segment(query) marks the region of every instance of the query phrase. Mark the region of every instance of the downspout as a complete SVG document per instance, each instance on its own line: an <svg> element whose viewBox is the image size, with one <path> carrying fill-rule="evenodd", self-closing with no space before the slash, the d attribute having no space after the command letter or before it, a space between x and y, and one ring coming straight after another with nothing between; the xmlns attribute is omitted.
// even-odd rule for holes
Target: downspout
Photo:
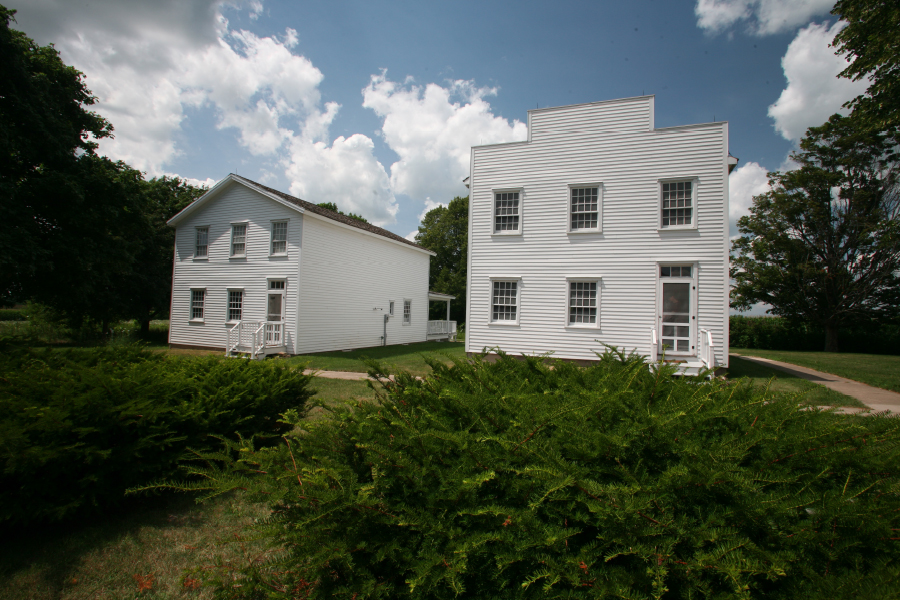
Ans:
<svg viewBox="0 0 900 600"><path fill-rule="evenodd" d="M389 317L389 315L385 313L384 318L384 327L383 342L382 346L386 346L386 339L387 325Z"/></svg>

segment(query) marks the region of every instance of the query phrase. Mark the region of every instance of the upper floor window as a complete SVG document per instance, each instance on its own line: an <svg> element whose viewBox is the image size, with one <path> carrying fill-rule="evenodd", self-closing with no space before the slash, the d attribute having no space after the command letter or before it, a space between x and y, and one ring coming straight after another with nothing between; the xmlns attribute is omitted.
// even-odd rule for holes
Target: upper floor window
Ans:
<svg viewBox="0 0 900 600"><path fill-rule="evenodd" d="M270 254L275 255L287 254L287 231L288 221L276 221L272 223Z"/></svg>
<svg viewBox="0 0 900 600"><path fill-rule="evenodd" d="M204 317L205 301L206 289L191 289L191 320L203 321Z"/></svg>
<svg viewBox="0 0 900 600"><path fill-rule="evenodd" d="M600 231L600 186L573 187L570 190L570 231L574 232L583 231Z"/></svg>
<svg viewBox="0 0 900 600"><path fill-rule="evenodd" d="M491 303L491 322L498 322L515 323L518 319L518 280L492 280Z"/></svg>
<svg viewBox="0 0 900 600"><path fill-rule="evenodd" d="M519 233L520 229L520 220L521 214L520 195L519 191L494 192L493 217L493 233Z"/></svg>
<svg viewBox="0 0 900 600"><path fill-rule="evenodd" d="M231 257L246 256L247 225L246 223L242 224L233 224L232 227L231 252Z"/></svg>
<svg viewBox="0 0 900 600"><path fill-rule="evenodd" d="M681 227L692 227L694 224L693 205L695 186L693 180L661 182L661 220L660 224L662 228Z"/></svg>
<svg viewBox="0 0 900 600"><path fill-rule="evenodd" d="M403 325L411 325L411 300L406 299L408 300L404 300L403 317Z"/></svg>
<svg viewBox="0 0 900 600"><path fill-rule="evenodd" d="M194 256L199 258L200 257L208 257L208 241L209 227L197 227L196 230L195 249Z"/></svg>
<svg viewBox="0 0 900 600"><path fill-rule="evenodd" d="M570 326L596 325L598 321L598 281L569 281L568 322Z"/></svg>

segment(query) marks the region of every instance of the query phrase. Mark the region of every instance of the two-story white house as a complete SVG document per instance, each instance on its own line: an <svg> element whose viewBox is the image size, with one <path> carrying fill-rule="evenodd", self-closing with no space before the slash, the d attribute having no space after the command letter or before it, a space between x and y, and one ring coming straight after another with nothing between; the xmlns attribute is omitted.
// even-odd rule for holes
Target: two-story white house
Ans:
<svg viewBox="0 0 900 600"><path fill-rule="evenodd" d="M466 349L469 353L496 346L509 354L544 354L566 359L594 360L605 343L652 358L681 361L685 370L728 365L728 174L737 162L729 153L727 122L654 128L654 96L532 110L528 113L527 141L473 147L471 152Z"/></svg>
<svg viewBox="0 0 900 600"><path fill-rule="evenodd" d="M169 341L171 347L211 348L258 358L275 353L295 354L416 342L445 337L456 331L453 323L428 322L428 300L448 301L453 298L428 292L430 251L386 230L337 213L231 173L168 222L176 231Z"/></svg>

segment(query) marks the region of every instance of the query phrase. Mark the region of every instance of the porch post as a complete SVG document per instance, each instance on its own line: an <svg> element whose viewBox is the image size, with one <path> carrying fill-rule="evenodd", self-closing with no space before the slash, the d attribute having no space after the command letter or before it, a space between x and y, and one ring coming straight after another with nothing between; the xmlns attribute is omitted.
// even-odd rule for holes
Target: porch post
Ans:
<svg viewBox="0 0 900 600"><path fill-rule="evenodd" d="M446 301L447 307L447 317L446 319L449 323L450 319L450 300L448 300Z"/></svg>

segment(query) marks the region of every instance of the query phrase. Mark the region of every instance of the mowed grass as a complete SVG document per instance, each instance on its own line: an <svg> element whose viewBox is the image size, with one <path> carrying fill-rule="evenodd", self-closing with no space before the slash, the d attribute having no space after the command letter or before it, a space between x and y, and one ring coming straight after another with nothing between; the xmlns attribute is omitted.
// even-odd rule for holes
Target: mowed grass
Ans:
<svg viewBox="0 0 900 600"><path fill-rule="evenodd" d="M731 348L735 352L749 356L756 356L789 363L821 371L884 389L900 392L900 356L864 354L762 350Z"/></svg>
<svg viewBox="0 0 900 600"><path fill-rule="evenodd" d="M212 598L212 589L202 587L198 572L241 564L263 552L262 545L238 538L242 527L255 518L264 517L267 513L263 506L249 504L237 493L221 497L200 506L187 496L173 495L153 501L118 515L98 517L73 525L29 529L15 534L5 534L0 549L0 596L5 600L68 600L102 598L144 598L148 599L191 598Z"/></svg>
<svg viewBox="0 0 900 600"><path fill-rule="evenodd" d="M814 406L841 406L866 408L864 404L856 399L807 380L799 378L788 373L765 366L731 355L727 377L730 381L745 378L750 379L755 386L768 386L773 392L796 393L802 393L804 403Z"/></svg>
<svg viewBox="0 0 900 600"><path fill-rule="evenodd" d="M451 365L453 358L465 358L464 342L423 342L405 345L381 346L343 351L316 353L295 356L287 360L296 365L306 364L308 369L359 372L366 372L368 368L363 361L364 358L370 358L380 361L391 370L403 370L415 375L423 376L431 373L431 368L425 363L424 354Z"/></svg>

